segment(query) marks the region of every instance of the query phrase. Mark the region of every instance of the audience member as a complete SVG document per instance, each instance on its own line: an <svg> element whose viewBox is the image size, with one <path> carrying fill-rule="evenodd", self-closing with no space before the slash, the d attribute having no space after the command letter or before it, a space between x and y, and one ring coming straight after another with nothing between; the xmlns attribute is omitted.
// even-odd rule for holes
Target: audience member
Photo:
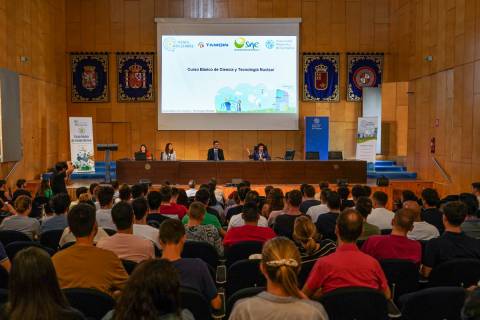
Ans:
<svg viewBox="0 0 480 320"><path fill-rule="evenodd" d="M430 240L426 245L422 269L422 274L426 277L428 277L432 269L442 263L457 258L469 258L480 259L480 241L464 234L461 230L461 226L465 219L467 214L467 207L462 202L456 201L445 204L442 208L443 214L443 222L445 227L445 231L440 237Z"/></svg>
<svg viewBox="0 0 480 320"><path fill-rule="evenodd" d="M468 193L462 193L459 198L461 202L465 204L467 208L467 216L465 220L461 226L462 231L468 236L473 238L480 239L480 219L479 215L480 213L478 209L479 205L478 201L475 195Z"/></svg>
<svg viewBox="0 0 480 320"><path fill-rule="evenodd" d="M366 185L363 186L364 190L364 196L368 197L369 198L371 197L372 193L372 188L370 186Z"/></svg>
<svg viewBox="0 0 480 320"><path fill-rule="evenodd" d="M186 309L181 310L180 303L180 284L178 272L170 262L164 259L158 259L145 262L136 267L126 284L124 292L116 305L116 308L108 313L102 320L125 319L148 319L171 320L194 320L193 314Z"/></svg>
<svg viewBox="0 0 480 320"><path fill-rule="evenodd" d="M19 196L24 195L30 197L28 198L32 198L31 192L26 189L26 180L24 179L18 179L16 182L16 189L13 194L11 202L12 201L14 204L16 200Z"/></svg>
<svg viewBox="0 0 480 320"><path fill-rule="evenodd" d="M323 181L319 183L319 188L320 192L316 193L315 198L315 199L320 200L320 195L322 190L323 191L325 189L329 189L329 182L327 181Z"/></svg>
<svg viewBox="0 0 480 320"><path fill-rule="evenodd" d="M23 233L33 240L37 239L40 232L40 224L37 219L31 218L29 216L32 206L32 199L26 195L21 195L17 197L14 203L15 214L11 216L5 218L0 225L0 230L9 230L18 231Z"/></svg>
<svg viewBox="0 0 480 320"><path fill-rule="evenodd" d="M151 241L160 249L159 236L159 230L147 224L147 216L148 206L147 201L144 197L140 197L132 200L132 207L134 214L133 234L144 238Z"/></svg>
<svg viewBox="0 0 480 320"><path fill-rule="evenodd" d="M55 214L55 215L47 219L42 223L41 228L41 233L53 230L64 230L68 225L66 215L69 209L70 205L70 199L68 195L69 194L62 193L54 195L50 202L50 206Z"/></svg>
<svg viewBox="0 0 480 320"><path fill-rule="evenodd" d="M237 206L233 206L229 208L225 212L225 218L228 224L232 216L242 213L244 202L245 204L245 199L247 195L250 191L250 187L244 186L245 187L238 188L238 195L240 202Z"/></svg>
<svg viewBox="0 0 480 320"><path fill-rule="evenodd" d="M177 205L176 203L172 202L172 188L168 186L161 187L159 192L161 199L161 204L159 209L161 214L169 218L176 219L181 219L185 214L187 210L184 206Z"/></svg>
<svg viewBox="0 0 480 320"><path fill-rule="evenodd" d="M10 188L7 188L6 180L2 179L0 179L0 200L4 202L12 201L11 200L12 197Z"/></svg>
<svg viewBox="0 0 480 320"><path fill-rule="evenodd" d="M119 197L119 188L120 184L119 184L118 180L112 180L110 184L110 185L114 190L114 195L113 197L115 202Z"/></svg>
<svg viewBox="0 0 480 320"><path fill-rule="evenodd" d="M71 209L67 216L69 228L76 238L76 243L71 246L56 253L52 258L58 277L61 288L93 288L112 295L123 288L128 276L120 260L113 252L95 247L93 241L98 228L95 215L95 209L91 206L87 204L79 204Z"/></svg>
<svg viewBox="0 0 480 320"><path fill-rule="evenodd" d="M358 240L365 240L373 235L380 235L381 233L380 229L376 226L367 222L368 215L370 214L373 208L373 203L371 199L364 196L362 196L356 199L356 205L355 209L359 212L364 219L363 227L363 231Z"/></svg>
<svg viewBox="0 0 480 320"><path fill-rule="evenodd" d="M42 179L40 185L39 189L36 195L36 197L42 197L48 200L53 196L53 192L50 185L50 181L47 179Z"/></svg>
<svg viewBox="0 0 480 320"><path fill-rule="evenodd" d="M207 186L210 195L208 204L208 208L211 214L213 214L218 217L225 221L225 218L223 206L223 202L220 202L216 194L216 184L210 182ZM221 197L223 201L223 193Z"/></svg>
<svg viewBox="0 0 480 320"><path fill-rule="evenodd" d="M131 188L131 195L133 199L136 199L141 197L145 197L146 195L146 193L144 193L144 189L142 185L140 184L134 184Z"/></svg>
<svg viewBox="0 0 480 320"><path fill-rule="evenodd" d="M358 199L361 197L365 197L366 195L365 189L364 186L358 184L353 186L351 192L353 201L356 205Z"/></svg>
<svg viewBox="0 0 480 320"><path fill-rule="evenodd" d="M216 227L210 224L202 225L202 222L207 212L205 207L202 203L198 202L193 202L190 206L188 211L188 215L189 219L185 226L185 231L187 240L198 241L206 242L213 246L217 252L219 256L223 256L223 247L222 240L218 231Z"/></svg>
<svg viewBox="0 0 480 320"><path fill-rule="evenodd" d="M222 237L225 235L225 232L221 226L221 224L218 218L214 215L208 212L208 205L210 194L208 190L204 189L199 189L196 194L195 197L195 201L197 201L203 204L207 211L204 218L202 222L203 225L212 225L217 228L217 229L219 233ZM189 220L189 218L187 214L182 220L183 225L184 224L188 224Z"/></svg>
<svg viewBox="0 0 480 320"><path fill-rule="evenodd" d="M310 217L313 223L316 223L317 220L319 215L326 213L330 212L329 211L327 204L327 200L328 194L332 191L329 189L322 189L320 193L320 204L315 206L313 206L308 209L306 214Z"/></svg>
<svg viewBox="0 0 480 320"><path fill-rule="evenodd" d="M375 191L372 197L373 203L374 208L371 213L367 218L367 222L376 226L381 230L386 229L391 229L391 222L394 217L394 213L391 211L385 208L388 202L388 196L385 192L379 191Z"/></svg>
<svg viewBox="0 0 480 320"><path fill-rule="evenodd" d="M361 248L363 252L375 258L380 261L386 259L396 259L409 260L419 265L421 261L422 253L421 245L418 241L407 239L407 233L413 229L415 215L413 211L409 209L400 209L395 214L392 224L392 231L390 235L378 235L369 237L365 242Z"/></svg>
<svg viewBox="0 0 480 320"><path fill-rule="evenodd" d="M148 214L160 214L160 209L159 211L162 201L162 195L157 191L152 191L147 194L147 200L149 209Z"/></svg>
<svg viewBox="0 0 480 320"><path fill-rule="evenodd" d="M180 275L180 285L194 289L201 293L207 301L210 301L211 305L214 309L219 309L222 304L221 297L217 294L217 289L205 262L197 258L182 258L181 254L186 240L185 229L180 221L173 219L169 219L160 224L160 241L162 249L162 258L172 262L175 267L178 271Z"/></svg>
<svg viewBox="0 0 480 320"><path fill-rule="evenodd" d="M281 320L285 319L294 320L327 320L328 316L324 308L320 303L306 299L304 295L298 288L298 283L297 276L299 272L301 262L299 253L292 241L282 237L278 237L268 241L264 246L262 252L262 259L260 265L260 270L267 280L267 285L266 290L253 297L240 300L234 306L230 319L233 320L261 320L265 319L276 320Z"/></svg>
<svg viewBox="0 0 480 320"><path fill-rule="evenodd" d="M338 193L333 191L328 193L327 198L327 205L329 212L319 215L317 220L315 224L317 229L319 233L323 235L324 238L329 239L333 241L337 241L336 240L335 228L338 216L340 212L341 201L340 197Z"/></svg>
<svg viewBox="0 0 480 320"><path fill-rule="evenodd" d="M106 186L99 187L98 196L98 201L100 205L100 209L97 209L96 214L96 219L99 227L101 227L105 229L116 230L116 227L112 220L111 211L113 204L114 193L114 189L110 186Z"/></svg>
<svg viewBox="0 0 480 320"><path fill-rule="evenodd" d="M341 201L341 205L340 210L342 211L347 208L351 208L355 206L354 201L349 199L350 191L348 187L349 186L342 186L344 185L337 187L337 193L339 194Z"/></svg>
<svg viewBox="0 0 480 320"><path fill-rule="evenodd" d="M418 198L413 191L409 190L403 190L401 196L401 202L402 204L407 201L414 201L418 202Z"/></svg>
<svg viewBox="0 0 480 320"><path fill-rule="evenodd" d="M133 227L134 213L131 205L125 201L121 201L114 206L111 212L113 221L118 231L112 236L102 239L97 243L97 247L111 251L117 255L120 259L125 260L133 261L138 263L144 260L155 258L154 248L152 242L142 237L133 234Z"/></svg>
<svg viewBox="0 0 480 320"><path fill-rule="evenodd" d="M278 216L275 220L274 226L273 228L276 234L280 236L284 236L292 239L295 220L299 217L303 215L300 211L299 207L302 201L302 193L298 190L293 190L288 192L286 201L287 203L287 207L284 214Z"/></svg>
<svg viewBox="0 0 480 320"><path fill-rule="evenodd" d="M472 184L472 194L476 196L479 203L480 203L480 182L475 182L473 183Z"/></svg>
<svg viewBox="0 0 480 320"><path fill-rule="evenodd" d="M274 224L276 217L284 213L285 205L285 197L282 189L278 188L274 188L274 189L270 191L269 195L267 198L266 203L268 206L264 212L262 208L262 215L268 219L268 225L271 226Z"/></svg>
<svg viewBox="0 0 480 320"><path fill-rule="evenodd" d="M426 222L421 220L421 209L418 202L409 200L404 202L403 205L404 208L412 210L414 214L414 220L413 229L407 233L407 238L414 240L429 240L437 237L440 235L438 229L434 226Z"/></svg>
<svg viewBox="0 0 480 320"><path fill-rule="evenodd" d="M315 224L311 220L307 215L296 218L294 226L293 239L299 250L302 259L302 263L309 261L316 260L321 257L330 254L336 250L336 243L329 239L322 239L322 236L318 234Z"/></svg>
<svg viewBox="0 0 480 320"><path fill-rule="evenodd" d="M52 191L54 195L60 193L68 193L66 186L69 179L74 170L75 169L70 161L57 162L55 166L55 169L51 178L51 185Z"/></svg>
<svg viewBox="0 0 480 320"><path fill-rule="evenodd" d="M119 188L119 195L118 200L121 201L130 202L132 198L130 185L126 184L122 184Z"/></svg>
<svg viewBox="0 0 480 320"><path fill-rule="evenodd" d="M70 202L70 204L69 208L71 208L79 203L79 199L81 195L87 193L88 195L89 189L86 187L78 187L75 191L76 200ZM91 197L90 198L91 200Z"/></svg>
<svg viewBox="0 0 480 320"><path fill-rule="evenodd" d="M187 197L186 192L184 189L176 189L178 190L178 194L176 198L176 204L181 205L188 209L188 208L190 204L189 198Z"/></svg>
<svg viewBox="0 0 480 320"><path fill-rule="evenodd" d="M8 302L4 306L0 312L0 319L19 319L27 320L46 319L79 320L85 319L81 313L71 307L60 289L56 273L49 255L41 249L35 247L31 247L20 251L16 254L11 272L9 278Z"/></svg>
<svg viewBox="0 0 480 320"><path fill-rule="evenodd" d="M339 214L337 223L335 230L338 240L338 246L336 252L324 257L318 259L303 288L303 292L308 296L318 298L323 295L336 289L346 287L365 287L375 289L381 291L388 300L391 295L387 280L378 261L372 257L360 251L356 244L357 238L361 235L363 227L363 218L355 209L348 209Z"/></svg>
<svg viewBox="0 0 480 320"><path fill-rule="evenodd" d="M245 212L242 205L242 213L237 214L231 217L231 218L228 225L228 230L235 227L239 227L245 225L245 222L243 218L243 213ZM244 207L247 203L251 206L252 204L258 207L259 205L259 199L260 201L259 195L257 191L249 191L246 196L245 198L245 202ZM267 219L263 216L259 214L258 225L258 226L267 227L268 225Z"/></svg>
<svg viewBox="0 0 480 320"><path fill-rule="evenodd" d="M302 202L299 208L300 212L304 214L306 214L310 207L320 205L321 201L317 200L314 198L315 194L315 188L311 185L306 184L308 185L305 185L302 192L303 196Z"/></svg>
<svg viewBox="0 0 480 320"><path fill-rule="evenodd" d="M196 184L195 180L190 180L188 183L188 189L186 191L187 196L190 198L194 197L196 193L196 187L195 189Z"/></svg>
<svg viewBox="0 0 480 320"><path fill-rule="evenodd" d="M256 203L245 203L243 207L243 213L241 214L244 225L235 227L229 229L225 236L224 241L224 246L231 246L237 243L247 241L253 241L264 242L276 236L275 232L271 229L266 226L266 222L264 225L260 225L259 218L262 218L266 220L265 218L260 216Z"/></svg>
<svg viewBox="0 0 480 320"><path fill-rule="evenodd" d="M421 219L426 222L434 226L438 229L439 233L442 234L444 230L442 219L442 214L438 208L440 203L440 199L438 193L435 189L429 188L425 188L422 192L421 196L423 205L423 210L421 214Z"/></svg>

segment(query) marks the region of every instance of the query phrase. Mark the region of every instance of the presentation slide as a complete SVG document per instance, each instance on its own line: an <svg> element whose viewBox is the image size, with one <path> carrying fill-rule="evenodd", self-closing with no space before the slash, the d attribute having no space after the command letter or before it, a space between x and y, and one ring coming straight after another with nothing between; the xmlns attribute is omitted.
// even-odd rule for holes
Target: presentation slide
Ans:
<svg viewBox="0 0 480 320"><path fill-rule="evenodd" d="M297 38L293 36L206 35L162 35L162 82L161 113L244 114L254 113L259 114L296 114L298 109L297 100Z"/></svg>

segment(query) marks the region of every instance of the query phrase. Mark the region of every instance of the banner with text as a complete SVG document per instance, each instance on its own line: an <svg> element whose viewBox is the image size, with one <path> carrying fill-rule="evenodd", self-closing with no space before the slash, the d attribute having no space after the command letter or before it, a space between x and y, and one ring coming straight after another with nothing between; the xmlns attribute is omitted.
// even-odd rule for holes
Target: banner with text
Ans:
<svg viewBox="0 0 480 320"><path fill-rule="evenodd" d="M357 138L356 159L359 160L363 160L369 162L375 162L376 158L376 148L378 125L378 117L359 117L358 120Z"/></svg>
<svg viewBox="0 0 480 320"><path fill-rule="evenodd" d="M308 160L328 160L329 142L329 117L323 117L309 116L305 118L305 158Z"/></svg>
<svg viewBox="0 0 480 320"><path fill-rule="evenodd" d="M71 160L76 169L75 172L80 173L91 172L95 171L94 153L92 117L69 117L70 135L70 140Z"/></svg>

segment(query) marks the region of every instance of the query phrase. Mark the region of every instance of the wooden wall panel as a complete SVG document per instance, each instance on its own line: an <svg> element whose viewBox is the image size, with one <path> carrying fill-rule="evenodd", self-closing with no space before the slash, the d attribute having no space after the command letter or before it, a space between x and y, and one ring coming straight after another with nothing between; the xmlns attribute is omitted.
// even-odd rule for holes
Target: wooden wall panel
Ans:
<svg viewBox="0 0 480 320"><path fill-rule="evenodd" d="M301 26L301 52L312 51L341 51L340 87L341 103L300 103L300 116L322 115L331 117L331 148L344 151L346 157L354 157L357 119L361 112L361 103L345 102L346 51L383 51L388 57L390 45L391 1L384 0L136 0L66 0L66 52L99 50L118 51L156 51L156 31L153 17L191 17L195 18L224 17L301 17L303 22ZM274 156L282 157L286 148L296 148L298 158L303 157L303 117L299 122L301 130L293 131L157 131L157 103L129 103L121 104L116 101L116 76L114 70L110 74L111 103L93 104L70 103L70 87L67 88L67 106L69 115L93 116L94 122L129 123L131 132L131 153L135 151L139 144L146 143L159 154L166 142L173 142L179 159L203 159L213 139L220 139L228 159L247 159L246 148L258 142L267 143ZM393 67L395 59L386 59L384 81L394 81L396 71ZM115 68L115 57L112 53L110 60L111 70ZM396 91L387 94L396 95Z"/></svg>

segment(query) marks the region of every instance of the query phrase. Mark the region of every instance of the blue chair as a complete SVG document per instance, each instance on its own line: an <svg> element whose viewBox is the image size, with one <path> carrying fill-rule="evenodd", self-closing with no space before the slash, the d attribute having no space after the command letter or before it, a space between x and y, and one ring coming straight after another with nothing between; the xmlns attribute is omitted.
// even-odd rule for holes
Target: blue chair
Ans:
<svg viewBox="0 0 480 320"><path fill-rule="evenodd" d="M408 260L396 259L386 259L379 262L384 272L390 286L392 294L392 299L395 301L404 294L416 291L419 289L419 277L418 266L413 262Z"/></svg>
<svg viewBox="0 0 480 320"><path fill-rule="evenodd" d="M40 235L40 244L41 244L46 247L50 248L56 251L59 249L59 242L64 231L63 229L61 230L52 230L44 232Z"/></svg>
<svg viewBox="0 0 480 320"><path fill-rule="evenodd" d="M19 241L32 241L27 235L21 232L12 230L2 230L4 231L0 231L0 242L5 246L12 242Z"/></svg>
<svg viewBox="0 0 480 320"><path fill-rule="evenodd" d="M227 272L226 293L227 297L229 297L236 292L243 289L251 287L262 287L266 285L266 280L259 268L260 260L252 260L244 259L246 260L241 260L234 263L228 268Z"/></svg>
<svg viewBox="0 0 480 320"><path fill-rule="evenodd" d="M12 262L14 258L17 253L22 250L26 248L32 247L36 247L41 249L45 251L51 256L53 256L55 252L53 249L46 247L42 246L42 245L32 241L16 241L8 244L5 248L7 255Z"/></svg>
<svg viewBox="0 0 480 320"><path fill-rule="evenodd" d="M212 319L210 304L210 302L205 299L202 294L195 290L190 288L182 287L180 289L180 304L182 309L187 309L193 314L195 319L202 319L208 320Z"/></svg>
<svg viewBox="0 0 480 320"><path fill-rule="evenodd" d="M235 262L241 260L248 259L250 255L262 252L263 244L262 242L252 241L241 242L233 245L231 247L225 248L225 253L226 263L227 267L231 265Z"/></svg>
<svg viewBox="0 0 480 320"><path fill-rule="evenodd" d="M200 241L186 241L181 255L183 259L184 258L199 258L205 262L214 269L216 269L219 263L219 258L217 252L214 247L210 244L206 242Z"/></svg>
<svg viewBox="0 0 480 320"><path fill-rule="evenodd" d="M85 288L70 288L68 289L63 289L64 294L72 307L82 312L85 317L89 319L96 319L100 320L104 317L106 313L115 308L115 300L109 295L95 289Z"/></svg>
<svg viewBox="0 0 480 320"><path fill-rule="evenodd" d="M480 260L474 259L465 259L454 259L440 264L432 269L429 279L430 282L430 286L460 286L466 288L477 284L480 279Z"/></svg>

